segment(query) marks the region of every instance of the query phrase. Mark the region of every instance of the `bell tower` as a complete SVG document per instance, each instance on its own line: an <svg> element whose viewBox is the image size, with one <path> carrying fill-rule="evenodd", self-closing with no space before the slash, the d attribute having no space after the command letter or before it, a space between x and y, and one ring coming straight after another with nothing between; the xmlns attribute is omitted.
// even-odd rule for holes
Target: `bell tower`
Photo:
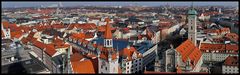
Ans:
<svg viewBox="0 0 240 75"><path fill-rule="evenodd" d="M118 63L119 54L118 51L113 48L113 44L112 37L111 28L109 23L110 19L108 17L107 19L106 17L105 22L107 22L106 26L106 30L104 36L104 45L102 49L103 50L98 51L98 72L101 73L118 73L119 64Z"/></svg>
<svg viewBox="0 0 240 75"><path fill-rule="evenodd" d="M188 12L188 40L189 38L196 47L196 41L197 31L197 27L196 29L197 25L196 27L197 15L196 17L197 13L194 9L193 7L193 3L191 7L191 8Z"/></svg>

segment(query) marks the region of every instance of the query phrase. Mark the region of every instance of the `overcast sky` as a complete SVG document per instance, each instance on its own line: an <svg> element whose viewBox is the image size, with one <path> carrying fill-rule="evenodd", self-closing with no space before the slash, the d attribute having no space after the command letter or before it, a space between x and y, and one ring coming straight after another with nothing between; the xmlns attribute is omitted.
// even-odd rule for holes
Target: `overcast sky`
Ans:
<svg viewBox="0 0 240 75"><path fill-rule="evenodd" d="M101 1L95 2L97 1L93 2L88 2L84 1L86 2L74 1L76 2L71 1L69 2L66 1L62 2L62 5L64 6L68 6L85 5L119 5L124 6L132 4L134 5L138 5L155 6L166 5L168 3L169 5L180 6L187 6L185 5L190 6L191 4L191 2L181 1L183 2L175 2L171 1L171 2L164 1L162 2L158 1L152 2L154 1L149 2L151 1L147 2L148 1L142 2L138 1L130 2L131 1L125 2L126 1L116 2L113 1L109 2L102 2L104 1L100 2ZM11 2L2 1L2 8L9 7L34 7L38 6L38 7L42 5L45 6L49 6L59 3L59 2L55 1L57 2L50 2L44 1L46 2L42 1L44 2L34 1L30 2L30 1L25 2L21 1L23 2L18 2L14 1L16 2L10 1ZM228 2L218 1L214 2L212 1L198 2L194 1L194 5L196 6L211 5L216 5L233 6L238 6L238 2L237 1L233 2L235 1L226 1Z"/></svg>

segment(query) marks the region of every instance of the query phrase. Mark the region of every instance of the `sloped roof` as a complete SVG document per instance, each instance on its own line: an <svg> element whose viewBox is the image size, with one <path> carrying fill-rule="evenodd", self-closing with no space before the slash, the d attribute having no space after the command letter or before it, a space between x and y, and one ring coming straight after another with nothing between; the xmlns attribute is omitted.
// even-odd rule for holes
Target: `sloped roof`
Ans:
<svg viewBox="0 0 240 75"><path fill-rule="evenodd" d="M38 41L34 41L33 44L35 46L43 50L44 49L46 45L43 43Z"/></svg>
<svg viewBox="0 0 240 75"><path fill-rule="evenodd" d="M238 66L239 64L239 60L238 56L229 56L225 59L224 64L224 65L231 66Z"/></svg>
<svg viewBox="0 0 240 75"><path fill-rule="evenodd" d="M45 51L49 56L53 56L57 51L55 49L53 45L46 45L46 50Z"/></svg>
<svg viewBox="0 0 240 75"><path fill-rule="evenodd" d="M112 35L111 28L109 23L110 19L108 17L107 19L106 17L105 22L107 22L106 26L106 30L104 34L104 38L107 39L112 39Z"/></svg>
<svg viewBox="0 0 240 75"><path fill-rule="evenodd" d="M195 66L198 61L202 55L201 51L195 46L194 45L188 38L186 41L185 41L175 49L180 53L180 54L182 57L182 61L185 62L186 62L189 58L191 63L192 61L191 65Z"/></svg>
<svg viewBox="0 0 240 75"><path fill-rule="evenodd" d="M213 44L205 43L201 43L201 45L200 50L204 52L206 52L206 50L209 50L209 52L214 51L219 51L219 53L228 53L224 51L226 50L230 50L234 52L227 52L230 53L236 53L234 54L238 53L239 48L238 45L234 44L225 44L227 45L223 44Z"/></svg>
<svg viewBox="0 0 240 75"><path fill-rule="evenodd" d="M87 73L94 74L97 72L95 70L97 69L94 69L98 67L95 67L93 62L89 60L85 60L83 61L77 61L71 62L73 71L75 73Z"/></svg>
<svg viewBox="0 0 240 75"><path fill-rule="evenodd" d="M77 52L75 53L73 53L70 58L71 63L72 62L79 61L85 57Z"/></svg>
<svg viewBox="0 0 240 75"><path fill-rule="evenodd" d="M129 58L126 60L131 61L132 59L132 55L133 57L134 51L137 55L137 57L142 57L142 55L133 47L128 48L130 49L126 48L124 48L121 52L120 50L120 55L118 55L125 58Z"/></svg>

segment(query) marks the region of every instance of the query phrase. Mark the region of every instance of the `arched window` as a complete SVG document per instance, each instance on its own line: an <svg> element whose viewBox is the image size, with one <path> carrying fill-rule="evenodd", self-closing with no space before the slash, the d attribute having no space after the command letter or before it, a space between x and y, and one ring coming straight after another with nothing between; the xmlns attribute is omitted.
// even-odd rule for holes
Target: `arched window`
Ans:
<svg viewBox="0 0 240 75"><path fill-rule="evenodd" d="M108 40L107 40L107 44L108 46L110 41Z"/></svg>

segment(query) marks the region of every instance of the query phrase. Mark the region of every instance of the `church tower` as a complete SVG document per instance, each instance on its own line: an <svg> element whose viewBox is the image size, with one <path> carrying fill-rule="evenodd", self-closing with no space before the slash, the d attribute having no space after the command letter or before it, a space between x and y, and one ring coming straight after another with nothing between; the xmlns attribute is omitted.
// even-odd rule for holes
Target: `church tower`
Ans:
<svg viewBox="0 0 240 75"><path fill-rule="evenodd" d="M197 27L196 23L197 19L197 15L196 17L197 13L194 9L192 4L190 11L189 9L188 14L188 40L189 38L192 42L192 44L193 42L196 47L196 40L197 32L197 28L195 27Z"/></svg>
<svg viewBox="0 0 240 75"><path fill-rule="evenodd" d="M107 22L106 26L106 30L104 36L104 45L102 49L101 48L99 52L98 50L98 72L101 73L118 73L118 67L119 69L118 64L119 66L118 62L119 54L117 50L113 49L113 44L112 37L111 28L109 23L110 19L108 17L107 19L106 17L105 22Z"/></svg>

